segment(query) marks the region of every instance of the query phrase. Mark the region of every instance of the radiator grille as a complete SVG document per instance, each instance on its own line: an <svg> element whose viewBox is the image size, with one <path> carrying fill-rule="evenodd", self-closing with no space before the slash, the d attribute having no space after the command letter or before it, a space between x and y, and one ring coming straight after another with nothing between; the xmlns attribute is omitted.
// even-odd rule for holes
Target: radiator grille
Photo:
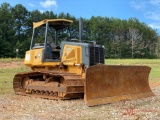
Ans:
<svg viewBox="0 0 160 120"><path fill-rule="evenodd" d="M96 65L96 64L100 63L104 64L104 48L100 47L90 47L90 66Z"/></svg>

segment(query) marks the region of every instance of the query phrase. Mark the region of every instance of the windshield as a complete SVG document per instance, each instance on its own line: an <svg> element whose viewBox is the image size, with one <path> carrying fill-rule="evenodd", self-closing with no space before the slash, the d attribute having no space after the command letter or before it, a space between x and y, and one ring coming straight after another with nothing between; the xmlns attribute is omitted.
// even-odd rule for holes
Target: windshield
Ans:
<svg viewBox="0 0 160 120"><path fill-rule="evenodd" d="M46 26L40 26L36 28L35 27L32 43L32 47L30 48L35 48L44 47L45 43L44 45L45 41L45 35L47 39L46 38L46 43L48 44L52 44L52 43L56 45L59 45L60 44L62 40L68 40L70 38L70 34L69 27L64 28L57 30L56 30L52 27L48 27L47 31L47 35L46 32Z"/></svg>

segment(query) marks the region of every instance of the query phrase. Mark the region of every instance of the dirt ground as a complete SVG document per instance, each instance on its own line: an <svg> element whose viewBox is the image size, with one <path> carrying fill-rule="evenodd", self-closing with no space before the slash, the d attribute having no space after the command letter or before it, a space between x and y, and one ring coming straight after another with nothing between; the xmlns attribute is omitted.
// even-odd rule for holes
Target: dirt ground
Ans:
<svg viewBox="0 0 160 120"><path fill-rule="evenodd" d="M108 120L117 119L117 120L121 119L127 120L125 119L136 120L156 120L160 119L160 89L157 85L157 87L153 87L152 89L156 96L148 98L145 98L137 100L127 101L123 101L111 104L102 105L93 107L87 107L84 102L83 99L69 100L62 101L62 100L57 101L55 100L50 100L31 97L15 95L14 94L4 95L0 94L0 119L3 120L72 120L74 119L79 120L83 119L89 120L87 119L94 120L92 119Z"/></svg>
<svg viewBox="0 0 160 120"><path fill-rule="evenodd" d="M25 64L21 61L17 62L7 62L9 63L0 62L0 68L18 68L19 66L23 66Z"/></svg>
<svg viewBox="0 0 160 120"><path fill-rule="evenodd" d="M135 100L129 101L123 101L115 103L103 105L101 105L93 107L87 107L84 102L83 99L65 100L58 100L60 101L54 100L50 100L38 98L23 96L12 94L0 94L0 120L98 120L116 120L114 119L121 120L159 120L160 118L160 83L158 82L156 83L150 84L151 86L152 91L154 92L155 96L152 97ZM18 66L15 64L21 65L24 63L22 62L23 63L5 64L1 65L1 67L14 67Z"/></svg>

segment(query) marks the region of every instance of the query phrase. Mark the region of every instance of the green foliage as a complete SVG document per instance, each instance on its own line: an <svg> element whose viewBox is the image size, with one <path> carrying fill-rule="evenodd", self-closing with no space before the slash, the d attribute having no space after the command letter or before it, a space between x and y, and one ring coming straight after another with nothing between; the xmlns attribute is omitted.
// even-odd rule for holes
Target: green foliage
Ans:
<svg viewBox="0 0 160 120"><path fill-rule="evenodd" d="M158 35L157 30L154 30L144 23L141 23L137 18L131 18L127 20L123 20L116 18L112 18L97 16L97 17L93 16L89 19L83 19L84 24L83 29L83 40L87 41L91 41L96 40L97 43L105 46L106 50L106 58L155 58L159 57L159 52L160 46L158 41L157 43ZM79 39L79 30L78 28L79 24L78 19L68 13L63 12L57 15L51 11L41 12L38 10L28 11L25 7L20 4L14 5L16 6L11 7L9 3L3 3L0 7L0 43L1 41L0 48L0 57L17 57L16 49L19 49L18 57L24 57L25 52L29 49L32 32L33 22L37 22L46 19L50 19L61 18L73 20L73 25L72 23L71 28L72 38ZM59 41L63 40L67 35L60 32L57 34L61 35ZM43 39L42 33L37 33L36 37L40 40ZM52 37L54 37L54 33L53 35Z"/></svg>

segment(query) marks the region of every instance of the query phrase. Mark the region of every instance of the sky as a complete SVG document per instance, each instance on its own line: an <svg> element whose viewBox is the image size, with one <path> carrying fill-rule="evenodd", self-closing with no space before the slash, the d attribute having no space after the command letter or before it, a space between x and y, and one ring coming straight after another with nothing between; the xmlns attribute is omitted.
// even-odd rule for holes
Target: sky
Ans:
<svg viewBox="0 0 160 120"><path fill-rule="evenodd" d="M16 4L21 4L25 7L30 11L34 10L38 10L42 12L47 11L47 10L52 11L56 14L58 14L62 12L67 13L69 13L77 18L81 17L84 18L89 19L93 16L111 17L123 19L135 18L139 19L140 22L143 22L147 24L154 29L156 29L160 32L160 0L0 0L0 4L6 2L10 4L13 8Z"/></svg>

